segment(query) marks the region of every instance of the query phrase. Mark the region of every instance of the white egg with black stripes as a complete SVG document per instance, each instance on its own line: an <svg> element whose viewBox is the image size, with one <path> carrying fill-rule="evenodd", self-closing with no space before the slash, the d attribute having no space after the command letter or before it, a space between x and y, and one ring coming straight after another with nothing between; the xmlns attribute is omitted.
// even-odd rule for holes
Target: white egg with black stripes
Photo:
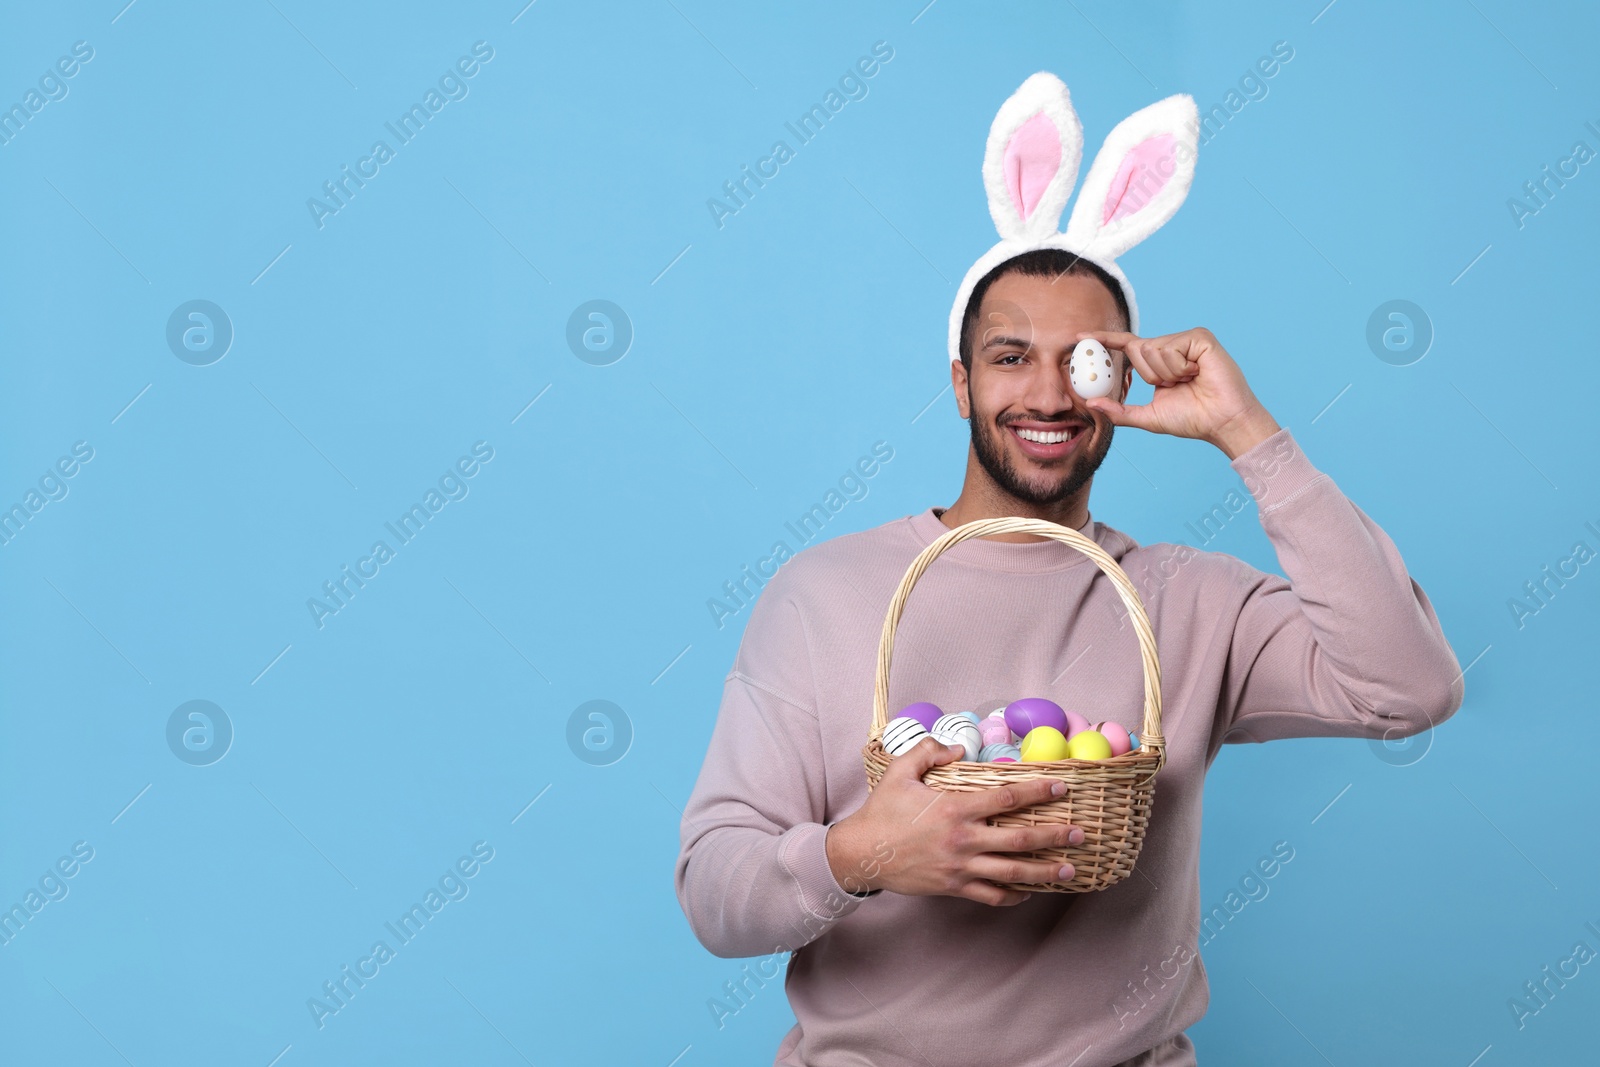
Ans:
<svg viewBox="0 0 1600 1067"><path fill-rule="evenodd" d="M1093 338L1086 338L1077 344L1071 357L1069 366L1071 383L1075 392L1084 400L1110 396L1116 387L1112 358L1102 343Z"/></svg>
<svg viewBox="0 0 1600 1067"><path fill-rule="evenodd" d="M978 727L971 719L959 714L949 714L940 717L935 723L931 732L933 737L942 744L960 746L963 750L963 760L976 761L983 746L982 740Z"/></svg>
<svg viewBox="0 0 1600 1067"><path fill-rule="evenodd" d="M892 757L900 756L912 748L928 735L928 730L915 718L907 716L900 716L886 724L881 741L884 750Z"/></svg>

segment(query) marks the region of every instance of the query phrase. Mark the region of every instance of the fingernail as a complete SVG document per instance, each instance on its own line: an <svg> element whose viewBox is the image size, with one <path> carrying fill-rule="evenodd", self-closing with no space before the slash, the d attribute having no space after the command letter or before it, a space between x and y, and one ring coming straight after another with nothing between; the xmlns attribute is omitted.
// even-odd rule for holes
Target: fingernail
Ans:
<svg viewBox="0 0 1600 1067"><path fill-rule="evenodd" d="M1073 865L1064 865L1059 869L1058 876L1061 881L1069 881L1074 877L1075 871Z"/></svg>
<svg viewBox="0 0 1600 1067"><path fill-rule="evenodd" d="M1069 842L1074 845L1081 845L1085 839L1085 835L1081 828L1074 828L1069 833Z"/></svg>
<svg viewBox="0 0 1600 1067"><path fill-rule="evenodd" d="M1066 789L1065 783L1060 781L1054 781L1051 787L1051 794L1057 796L1063 795Z"/></svg>

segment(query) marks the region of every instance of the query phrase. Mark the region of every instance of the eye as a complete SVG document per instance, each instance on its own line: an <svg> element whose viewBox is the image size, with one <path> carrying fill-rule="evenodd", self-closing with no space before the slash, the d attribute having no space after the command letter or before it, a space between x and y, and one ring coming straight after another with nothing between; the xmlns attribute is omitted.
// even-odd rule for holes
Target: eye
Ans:
<svg viewBox="0 0 1600 1067"><path fill-rule="evenodd" d="M1022 353L1011 352L1003 354L998 357L994 361L996 365L1015 365L1006 363L1007 360L1020 360L1024 358Z"/></svg>

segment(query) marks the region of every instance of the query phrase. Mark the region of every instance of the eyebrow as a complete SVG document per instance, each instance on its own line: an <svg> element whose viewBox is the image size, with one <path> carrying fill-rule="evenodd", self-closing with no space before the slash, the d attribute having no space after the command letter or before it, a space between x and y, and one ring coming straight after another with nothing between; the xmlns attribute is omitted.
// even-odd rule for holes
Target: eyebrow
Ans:
<svg viewBox="0 0 1600 1067"><path fill-rule="evenodd" d="M1014 346L1026 349L1031 347L1031 343L1025 340L1006 336L991 337L982 346L983 350L995 347L1007 347Z"/></svg>

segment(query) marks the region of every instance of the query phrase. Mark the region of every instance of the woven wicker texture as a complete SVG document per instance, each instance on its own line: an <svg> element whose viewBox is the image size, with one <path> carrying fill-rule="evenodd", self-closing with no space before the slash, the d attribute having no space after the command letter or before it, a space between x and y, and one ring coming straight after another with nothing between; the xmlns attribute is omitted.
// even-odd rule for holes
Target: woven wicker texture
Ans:
<svg viewBox="0 0 1600 1067"><path fill-rule="evenodd" d="M1165 763L1165 741L1161 731L1160 670L1152 629L1144 606L1126 573L1098 544L1073 529L1043 520L1011 517L973 521L948 531L925 548L907 569L890 604L880 639L870 735L862 751L869 787L875 788L890 760L880 741L888 716L889 680L895 633L910 593L931 562L954 545L973 537L1009 533L1039 534L1064 543L1086 554L1113 583L1128 612L1142 654L1145 702L1139 749L1103 760L1074 760L1022 763L983 763L959 761L930 769L922 781L931 788L957 792L976 791L1043 777L1059 779L1068 785L1065 795L1050 801L1013 810L991 818L990 824L1001 827L1070 824L1084 829L1083 845L1044 849L1020 855L1074 865L1074 879L1065 883L994 883L1003 887L1036 892L1089 892L1109 887L1130 875L1141 848L1151 809L1156 774ZM1105 717L1075 707L1093 722Z"/></svg>

